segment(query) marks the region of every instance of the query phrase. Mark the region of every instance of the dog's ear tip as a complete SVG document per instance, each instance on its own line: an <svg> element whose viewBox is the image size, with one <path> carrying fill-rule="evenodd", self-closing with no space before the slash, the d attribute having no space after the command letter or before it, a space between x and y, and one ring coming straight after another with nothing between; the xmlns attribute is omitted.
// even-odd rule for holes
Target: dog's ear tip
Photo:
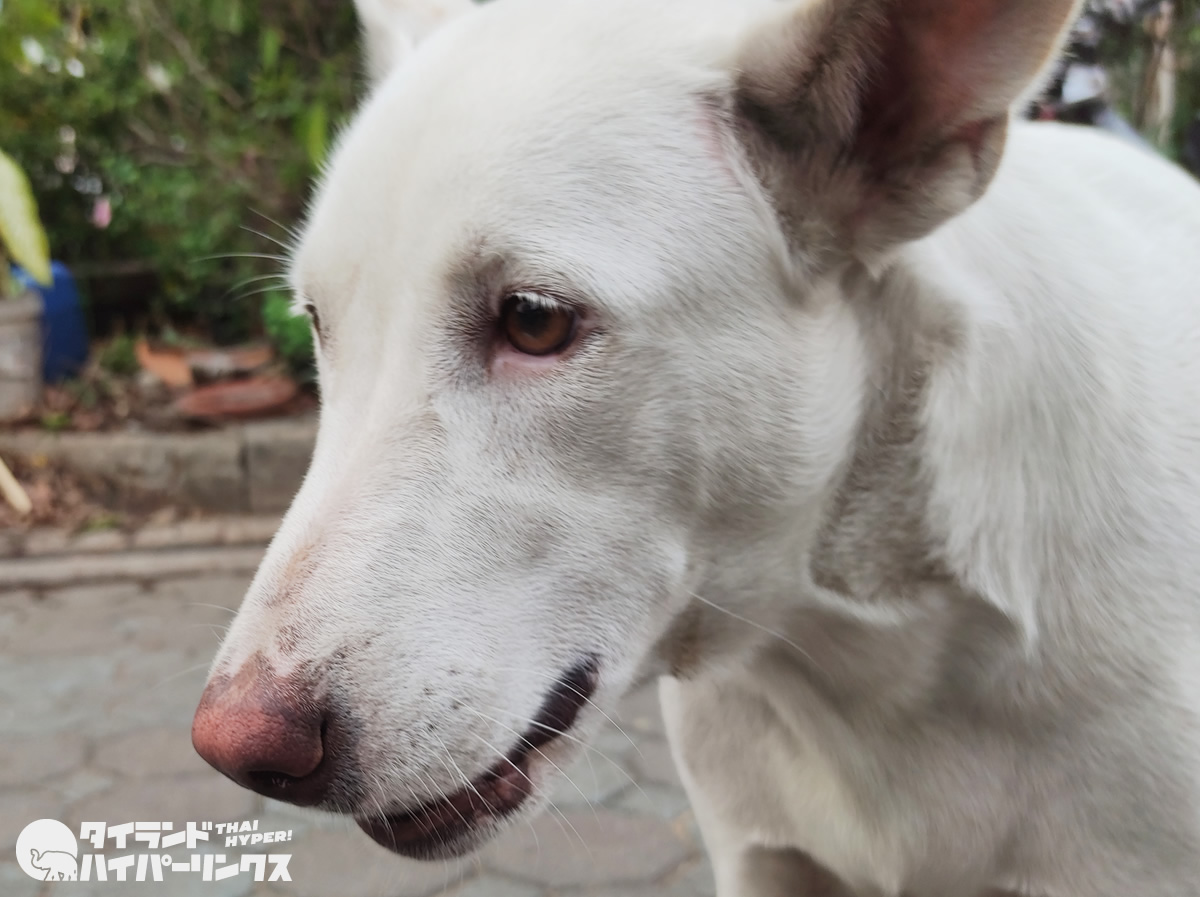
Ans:
<svg viewBox="0 0 1200 897"><path fill-rule="evenodd" d="M353 0L364 32L367 76L373 85L378 84L402 64L420 42L445 24L477 6L476 0Z"/></svg>
<svg viewBox="0 0 1200 897"><path fill-rule="evenodd" d="M753 138L752 154L797 196L775 196L799 213L820 218L839 236L837 242L873 253L920 237L967 208L982 195L997 170L1011 112L1056 55L1081 0L812 0L786 4L750 32L736 71L737 104ZM813 170L795 170L800 163Z"/></svg>

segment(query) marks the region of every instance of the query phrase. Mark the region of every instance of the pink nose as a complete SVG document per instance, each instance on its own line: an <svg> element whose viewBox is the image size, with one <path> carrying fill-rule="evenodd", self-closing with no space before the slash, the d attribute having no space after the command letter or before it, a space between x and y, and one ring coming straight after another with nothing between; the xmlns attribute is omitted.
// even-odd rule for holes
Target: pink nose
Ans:
<svg viewBox="0 0 1200 897"><path fill-rule="evenodd" d="M272 798L303 805L317 804L325 798L331 779L325 757L324 741L325 721L323 710L313 698L311 686L298 680L277 678L263 659L256 657L246 662L235 675L212 678L203 694L193 720L192 737L194 748L208 763L240 785Z"/></svg>

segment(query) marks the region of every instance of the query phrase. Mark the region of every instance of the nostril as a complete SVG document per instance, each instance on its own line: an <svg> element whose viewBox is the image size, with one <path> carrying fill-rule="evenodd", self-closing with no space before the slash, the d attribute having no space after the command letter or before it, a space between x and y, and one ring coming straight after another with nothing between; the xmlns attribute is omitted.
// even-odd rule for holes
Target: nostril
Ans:
<svg viewBox="0 0 1200 897"><path fill-rule="evenodd" d="M271 792L270 793L282 795L290 791L294 791L304 780L298 777L279 772L269 771L249 771L246 776L251 789L261 793Z"/></svg>
<svg viewBox="0 0 1200 897"><path fill-rule="evenodd" d="M308 750L302 750L292 757L285 751L274 752L278 758L290 762L278 764L283 768L248 769L243 775L251 788L262 793L272 792L280 794L291 791L309 783L320 774L325 758L325 747L327 743L328 721L322 718L319 727L316 740L303 746Z"/></svg>
<svg viewBox="0 0 1200 897"><path fill-rule="evenodd" d="M193 744L204 759L232 780L261 794L304 805L323 802L338 772L326 749L331 730L327 707L314 698L311 683L277 678L262 663L246 664L233 679L217 679L205 690L193 722Z"/></svg>

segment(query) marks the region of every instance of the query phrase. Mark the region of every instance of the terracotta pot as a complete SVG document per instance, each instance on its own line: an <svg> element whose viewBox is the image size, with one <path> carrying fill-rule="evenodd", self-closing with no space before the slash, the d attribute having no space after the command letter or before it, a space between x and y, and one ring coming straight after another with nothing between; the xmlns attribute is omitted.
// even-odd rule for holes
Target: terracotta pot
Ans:
<svg viewBox="0 0 1200 897"><path fill-rule="evenodd" d="M174 406L178 414L188 418L217 420L227 418L264 416L277 411L293 399L299 391L296 383L288 378L265 376L243 380L230 381L196 389L177 400Z"/></svg>
<svg viewBox="0 0 1200 897"><path fill-rule="evenodd" d="M0 299L0 421L10 421L27 415L39 401L42 385L42 340L41 321L43 312L41 299L37 293L30 291L13 298Z"/></svg>

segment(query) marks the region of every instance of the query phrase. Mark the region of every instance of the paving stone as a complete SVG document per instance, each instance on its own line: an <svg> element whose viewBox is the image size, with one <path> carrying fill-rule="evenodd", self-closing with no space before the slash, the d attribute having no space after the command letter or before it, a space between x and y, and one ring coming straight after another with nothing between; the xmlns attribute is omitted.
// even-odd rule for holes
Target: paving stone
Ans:
<svg viewBox="0 0 1200 897"><path fill-rule="evenodd" d="M43 885L25 873L16 862L5 861L0 863L0 892L7 897L39 897Z"/></svg>
<svg viewBox="0 0 1200 897"><path fill-rule="evenodd" d="M190 729L183 727L163 727L138 731L107 740L98 748L93 761L97 767L136 778L146 778L206 773L210 768L196 753L191 743Z"/></svg>
<svg viewBox="0 0 1200 897"><path fill-rule="evenodd" d="M264 820L263 825L267 825L269 819L271 827L282 829L293 829L297 834L315 829L343 833L352 832L361 833L356 824L345 815L304 808L264 798L264 807L260 817Z"/></svg>
<svg viewBox="0 0 1200 897"><path fill-rule="evenodd" d="M553 804L559 808L586 807L596 805L613 797L626 788L631 787L633 780L628 771L613 761L586 752L583 756L564 769L553 789L550 798Z"/></svg>
<svg viewBox="0 0 1200 897"><path fill-rule="evenodd" d="M71 585L61 587L47 593L47 600L52 600L68 608L73 612L89 608L107 608L123 605L143 595L145 590L138 584L126 581L103 584Z"/></svg>
<svg viewBox="0 0 1200 897"><path fill-rule="evenodd" d="M92 655L105 653L135 642L137 633L136 603L140 591L136 585L124 584L115 589L105 589L111 594L100 596L95 600L79 600L77 589L49 593L43 598L31 601L25 609L25 620L20 633L11 633L5 638L7 653L14 656Z"/></svg>
<svg viewBox="0 0 1200 897"><path fill-rule="evenodd" d="M510 881L493 875L485 875L465 883L462 887L456 888L443 892L439 897L539 897L544 892L541 887L533 884Z"/></svg>
<svg viewBox="0 0 1200 897"><path fill-rule="evenodd" d="M633 733L629 733L619 730L615 725L607 724L588 742L594 756L605 756L623 765L627 765L627 759L637 748L637 742L633 737Z"/></svg>
<svg viewBox="0 0 1200 897"><path fill-rule="evenodd" d="M23 642L28 630L27 623L29 616L28 609L32 604L32 596L27 595L18 597L16 593L8 593L8 596L0 595L0 655L12 656L14 649Z"/></svg>
<svg viewBox="0 0 1200 897"><path fill-rule="evenodd" d="M594 886L605 884L649 883L675 869L695 848L669 824L657 819L623 814L600 808L596 812L578 811L563 814L545 813L527 826L517 826L485 851L484 862L490 868L505 875L555 888Z"/></svg>
<svg viewBox="0 0 1200 897"><path fill-rule="evenodd" d="M640 751L631 756L630 761L637 771L641 780L655 782L675 787L682 787L678 773L668 744L663 741L647 741L640 744Z"/></svg>
<svg viewBox="0 0 1200 897"><path fill-rule="evenodd" d="M124 897L128 895L145 895L149 897L248 897L255 888L252 873L241 873L237 876L218 882L205 882L200 874L188 873L175 873L164 869L162 882L107 881L65 882L52 886L47 897ZM118 851L113 851L114 857L122 854Z"/></svg>
<svg viewBox="0 0 1200 897"><path fill-rule="evenodd" d="M622 700L613 718L625 731L631 734L635 733L662 735L664 730L657 688L657 684L653 682L642 687Z"/></svg>
<svg viewBox="0 0 1200 897"><path fill-rule="evenodd" d="M81 764L85 756L86 744L83 738L73 733L61 733L54 735L17 738L5 738L0 744L0 787L27 787L40 783L53 776L60 776Z"/></svg>
<svg viewBox="0 0 1200 897"><path fill-rule="evenodd" d="M683 789L664 786L646 782L636 787L631 787L625 791L612 803L612 807L633 813L653 815L665 820L674 820L691 808L688 799Z"/></svg>
<svg viewBox="0 0 1200 897"><path fill-rule="evenodd" d="M174 777L168 780L138 780L119 782L112 787L72 804L62 821L75 829L82 821L103 821L115 824L132 821L147 820L170 821L178 828L189 822L228 822L250 817L257 807L256 795L225 779L213 770L206 774Z"/></svg>
<svg viewBox="0 0 1200 897"><path fill-rule="evenodd" d="M476 871L472 861L453 863L420 863L402 858L377 845L358 829L344 832L312 831L294 841L290 870L293 881L285 890L289 897L406 897L428 897L445 891Z"/></svg>
<svg viewBox="0 0 1200 897"><path fill-rule="evenodd" d="M59 798L48 788L34 788L36 789L0 790L0 856L6 859L11 856L20 832L30 823L43 818L60 819L63 807Z"/></svg>
<svg viewBox="0 0 1200 897"><path fill-rule="evenodd" d="M702 859L687 863L661 881L642 886L622 886L618 888L606 887L556 892L553 897L715 897L716 891L711 869L707 861Z"/></svg>
<svg viewBox="0 0 1200 897"><path fill-rule="evenodd" d="M74 770L62 777L55 780L51 783L54 791L61 797L64 803L71 804L108 789L114 782L113 776L104 772L87 768Z"/></svg>
<svg viewBox="0 0 1200 897"><path fill-rule="evenodd" d="M253 570L245 573L162 580L154 585L153 592L161 601L182 604L201 604L214 605L232 612L237 610L252 581ZM233 613L226 613L225 618L232 619Z"/></svg>
<svg viewBox="0 0 1200 897"><path fill-rule="evenodd" d="M0 730L6 739L27 735L41 735L70 730L84 724L101 713L103 699L111 690L108 684L117 668L117 658L113 656L78 656L19 658L0 654Z"/></svg>
<svg viewBox="0 0 1200 897"><path fill-rule="evenodd" d="M123 658L113 675L112 687L102 702L103 711L91 724L91 731L98 735L113 737L138 729L163 726L190 727L194 711L204 688L211 652L198 664L195 656L180 653L163 652L150 655L131 655Z"/></svg>

